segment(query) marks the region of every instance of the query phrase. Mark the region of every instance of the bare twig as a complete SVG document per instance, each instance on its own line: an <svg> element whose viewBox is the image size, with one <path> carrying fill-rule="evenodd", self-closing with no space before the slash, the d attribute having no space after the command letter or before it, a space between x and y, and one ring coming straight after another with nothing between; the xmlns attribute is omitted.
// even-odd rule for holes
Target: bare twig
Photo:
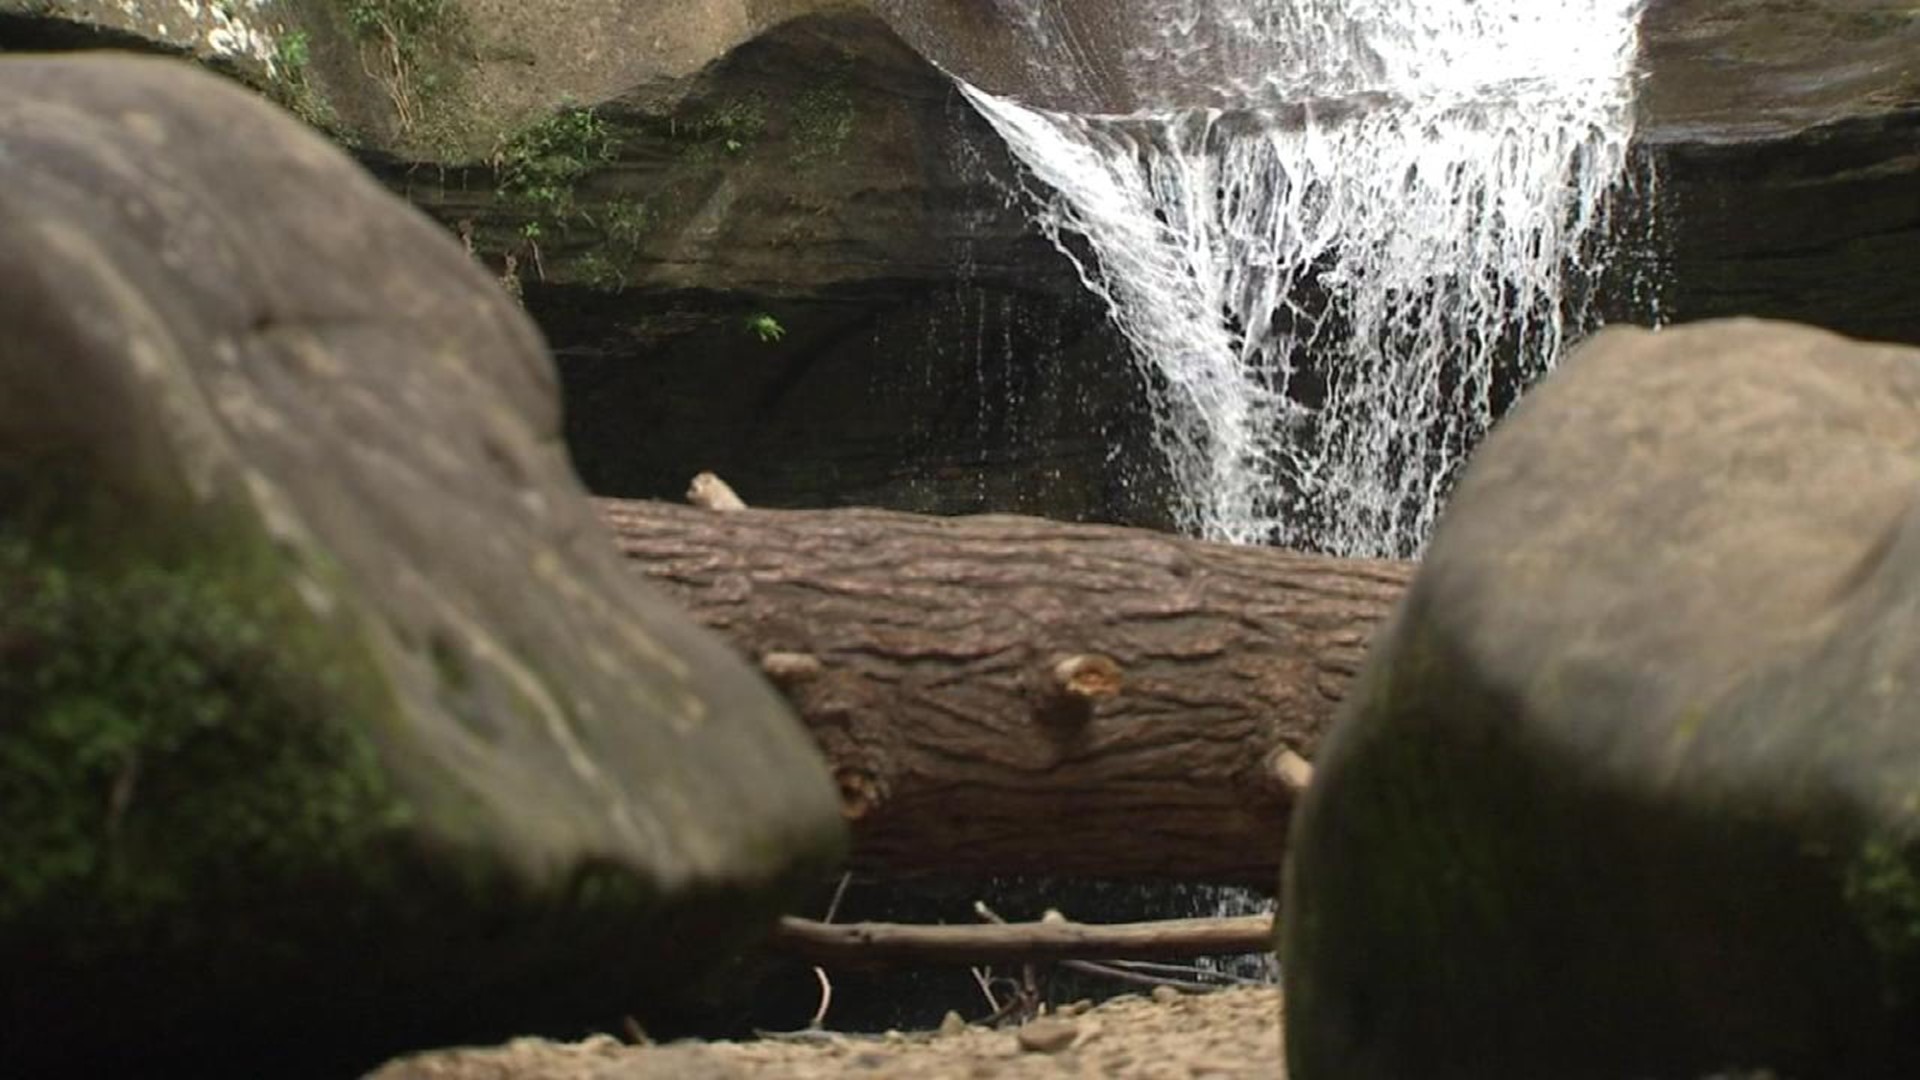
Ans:
<svg viewBox="0 0 1920 1080"><path fill-rule="evenodd" d="M754 1029L755 1038L766 1040L794 1042L829 1042L843 1037L841 1034L816 1028L809 1028L789 1031Z"/></svg>
<svg viewBox="0 0 1920 1080"><path fill-rule="evenodd" d="M1267 914L1237 917L1184 919L1130 924L1083 924L1064 921L978 926L934 926L879 923L828 924L788 917L781 920L772 937L773 946L825 965L876 966L905 963L975 965L1055 961L1070 959L1115 960L1165 960L1207 955L1261 954L1269 950L1273 920Z"/></svg>
<svg viewBox="0 0 1920 1080"><path fill-rule="evenodd" d="M851 872L843 872L839 880L822 921L826 923L832 923L837 915L838 910L848 888L851 878Z"/></svg>
<svg viewBox="0 0 1920 1080"><path fill-rule="evenodd" d="M833 990L831 980L823 967L816 965L812 968L820 986L820 997L818 1006L809 1023L809 1029L821 1029L831 1004ZM843 872L838 882L823 919L822 924L832 924L851 880L851 872Z"/></svg>
<svg viewBox="0 0 1920 1080"><path fill-rule="evenodd" d="M1114 965L1090 961L1068 960L1060 962L1061 968L1131 984L1151 987L1168 986L1186 993L1205 993L1221 989L1219 985L1187 981L1154 974L1138 972Z"/></svg>
<svg viewBox="0 0 1920 1080"><path fill-rule="evenodd" d="M990 1017L996 1017L1000 1015L1003 1008L991 989L990 969L976 966L968 969L986 1000L990 1011Z"/></svg>
<svg viewBox="0 0 1920 1080"><path fill-rule="evenodd" d="M813 970L820 987L820 995L819 1004L808 1025L812 1029L818 1029L822 1027L832 1000L832 983L823 967L815 965Z"/></svg>
<svg viewBox="0 0 1920 1080"><path fill-rule="evenodd" d="M983 901L975 900L973 908L977 916L986 922L998 925L1007 925L1007 920L992 909Z"/></svg>
<svg viewBox="0 0 1920 1080"><path fill-rule="evenodd" d="M1203 983L1210 981L1225 986L1267 986L1272 984L1270 979L1252 978L1223 971L1191 965L1173 964L1145 961L1118 960L1105 962L1104 966L1123 969L1141 974L1157 975L1173 979L1188 979Z"/></svg>

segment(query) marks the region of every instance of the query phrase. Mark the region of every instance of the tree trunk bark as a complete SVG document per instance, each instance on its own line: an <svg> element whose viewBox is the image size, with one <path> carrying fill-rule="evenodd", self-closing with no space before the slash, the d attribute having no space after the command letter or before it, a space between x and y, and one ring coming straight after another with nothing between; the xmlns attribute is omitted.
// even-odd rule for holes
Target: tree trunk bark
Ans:
<svg viewBox="0 0 1920 1080"><path fill-rule="evenodd" d="M603 514L637 567L702 622L729 638L785 691L831 761L854 836L853 867L896 875L1023 875L1276 885L1291 804L1371 635L1404 588L1410 566L1214 544L1139 530L1003 516L940 518L871 510L717 512L660 503L605 501Z"/></svg>

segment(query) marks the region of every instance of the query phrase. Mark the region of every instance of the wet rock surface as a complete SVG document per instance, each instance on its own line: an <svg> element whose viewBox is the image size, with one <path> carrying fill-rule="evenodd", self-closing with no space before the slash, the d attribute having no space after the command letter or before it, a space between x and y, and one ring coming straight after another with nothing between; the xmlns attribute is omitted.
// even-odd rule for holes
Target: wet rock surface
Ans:
<svg viewBox="0 0 1920 1080"><path fill-rule="evenodd" d="M1642 16L1642 69L1647 73L1639 94L1645 137L1660 142L1728 142L1776 138L1835 123L1920 107L1920 72L1912 62L1920 43L1920 12L1903 0L1651 0Z"/></svg>
<svg viewBox="0 0 1920 1080"><path fill-rule="evenodd" d="M1853 3L1769 3L1752 0L1656 0L1644 14L1640 138L1643 163L1653 168L1654 221L1639 245L1653 263L1660 314L1671 322L1744 314L1802 321L1870 339L1920 343L1920 309L1903 299L1902 284L1920 276L1920 102L1920 9L1888 0Z"/></svg>

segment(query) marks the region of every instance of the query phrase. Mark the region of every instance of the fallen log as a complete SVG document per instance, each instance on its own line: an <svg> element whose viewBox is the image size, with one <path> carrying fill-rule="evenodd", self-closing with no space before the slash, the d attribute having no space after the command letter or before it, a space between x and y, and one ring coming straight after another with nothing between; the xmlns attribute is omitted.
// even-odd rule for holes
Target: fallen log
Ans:
<svg viewBox="0 0 1920 1080"><path fill-rule="evenodd" d="M1088 924L1060 921L981 925L918 925L883 923L832 924L789 917L780 919L770 941L770 947L825 967L871 967L891 965L977 965L1075 960L1175 960L1206 956L1239 955L1269 952L1272 948L1272 917L1263 915L1170 920L1127 924Z"/></svg>
<svg viewBox="0 0 1920 1080"><path fill-rule="evenodd" d="M1404 588L1408 565L1214 544L1140 530L1004 516L941 518L872 510L706 510L660 503L604 501L603 513L633 564L702 622L731 639L787 694L831 760L855 841L854 867L894 875L1034 875L1275 885L1290 806L1310 775L1309 763L1375 627Z"/></svg>

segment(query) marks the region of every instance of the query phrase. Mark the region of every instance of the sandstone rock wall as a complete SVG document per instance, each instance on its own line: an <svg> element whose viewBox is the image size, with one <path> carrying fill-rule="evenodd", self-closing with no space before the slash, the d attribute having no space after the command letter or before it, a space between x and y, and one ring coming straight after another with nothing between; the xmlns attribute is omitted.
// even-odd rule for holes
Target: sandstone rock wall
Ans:
<svg viewBox="0 0 1920 1080"><path fill-rule="evenodd" d="M241 4L247 37L209 3L189 29L168 4L0 0L0 46L33 38L22 27L106 25L126 39L222 59L290 105L350 140L387 181L469 238L476 253L515 288L558 346L572 404L569 433L588 479L604 494L674 496L693 472L718 467L772 504L871 501L920 510L1014 508L1076 518L1158 521L1159 477L1114 461L1151 461L1137 372L1065 260L1032 231L1011 191L1019 175L986 127L955 97L940 67L1046 104L1119 110L1139 103L1111 4L880 0L709 0L677 6L631 0L446 0L446 17L406 36L398 66L382 30L355 29L337 4L311 0ZM1920 213L1915 200L1920 101L1911 64L1920 16L1898 0L1653 0L1645 11L1639 187L1624 199L1617 269L1599 303L1611 317L1683 320L1741 313L1793 318L1887 340L1920 341L1920 319L1899 285L1920 273ZM1007 487L978 481L987 472L1033 478ZM595 108L585 125L565 113L566 100ZM822 425L800 407L861 419Z"/></svg>

